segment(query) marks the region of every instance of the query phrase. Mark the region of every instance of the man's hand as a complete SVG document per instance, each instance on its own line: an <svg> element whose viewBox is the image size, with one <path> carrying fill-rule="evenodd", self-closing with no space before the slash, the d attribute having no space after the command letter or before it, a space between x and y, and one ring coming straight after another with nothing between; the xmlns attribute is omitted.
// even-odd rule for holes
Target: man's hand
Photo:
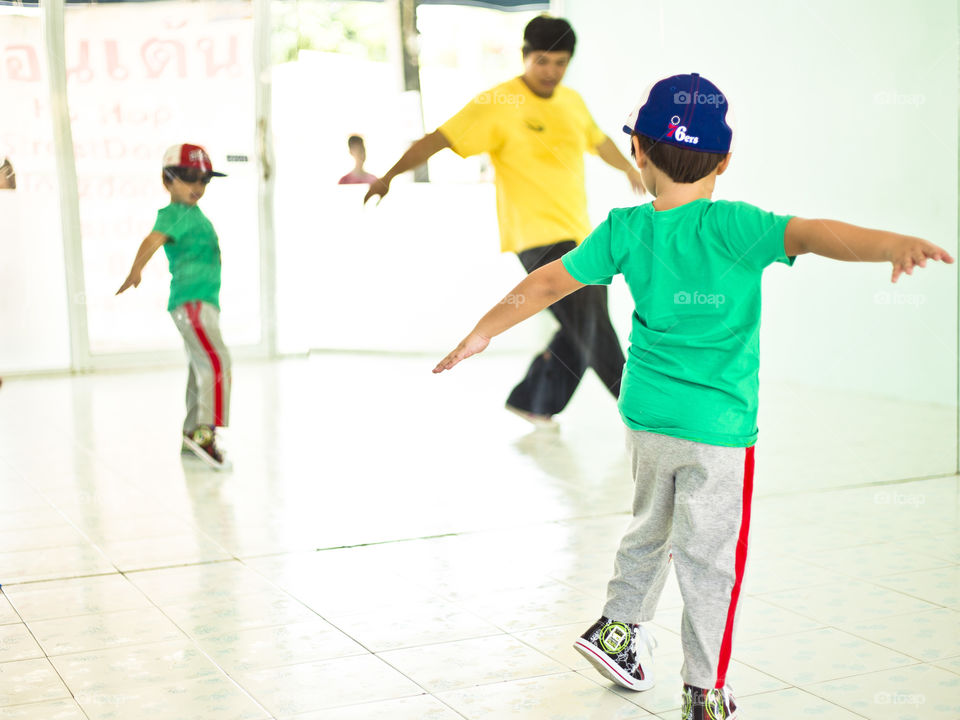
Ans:
<svg viewBox="0 0 960 720"><path fill-rule="evenodd" d="M363 200L364 205L374 196L380 196L381 200L388 193L390 184L393 178L409 170L416 168L425 163L435 153L445 148L450 147L450 143L439 129L417 140L386 173L371 185Z"/></svg>
<svg viewBox="0 0 960 720"><path fill-rule="evenodd" d="M446 370L450 370L461 361L473 355L480 353L488 346L491 339L473 331L450 353L432 370L434 374L440 373Z"/></svg>
<svg viewBox="0 0 960 720"><path fill-rule="evenodd" d="M647 192L644 186L640 172L633 168L629 168L626 173L635 193L642 196Z"/></svg>
<svg viewBox="0 0 960 720"><path fill-rule="evenodd" d="M390 180L383 178L378 178L375 182L371 183L363 201L364 206L373 196L378 196L381 198L377 202L378 205L380 201L389 191Z"/></svg>
<svg viewBox="0 0 960 720"><path fill-rule="evenodd" d="M119 295L130 287L138 287L141 281L141 276L139 272L132 271L116 293L116 295Z"/></svg>
<svg viewBox="0 0 960 720"><path fill-rule="evenodd" d="M918 266L924 269L927 259L936 260L951 264L954 260L950 254L942 248L920 238L907 236L901 236L890 250L890 260L893 265L893 269L891 281L895 283L903 273L911 276L914 268Z"/></svg>

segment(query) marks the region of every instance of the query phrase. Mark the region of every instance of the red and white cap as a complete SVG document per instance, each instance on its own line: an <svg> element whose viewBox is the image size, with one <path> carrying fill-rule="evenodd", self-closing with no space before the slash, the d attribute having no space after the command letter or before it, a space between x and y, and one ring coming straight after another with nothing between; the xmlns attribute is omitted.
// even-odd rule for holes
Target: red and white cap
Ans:
<svg viewBox="0 0 960 720"><path fill-rule="evenodd" d="M212 163L208 154L204 148L198 145L184 143L172 146L165 151L163 158L163 168L172 167L195 168L216 177L226 177L225 173L215 172L212 167Z"/></svg>

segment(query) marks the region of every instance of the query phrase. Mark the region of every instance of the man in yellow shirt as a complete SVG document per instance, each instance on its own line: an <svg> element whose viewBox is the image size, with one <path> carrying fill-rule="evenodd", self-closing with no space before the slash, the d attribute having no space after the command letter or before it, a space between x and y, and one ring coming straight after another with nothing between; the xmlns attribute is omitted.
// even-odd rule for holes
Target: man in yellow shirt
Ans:
<svg viewBox="0 0 960 720"><path fill-rule="evenodd" d="M533 19L524 30L524 73L479 95L435 131L418 140L381 179L373 183L364 200L388 194L391 179L426 162L435 153L447 147L463 157L488 152L494 166L501 250L516 253L528 273L555 260L578 245L592 230L587 213L583 153L597 153L605 162L626 173L636 192L644 192L640 175L596 124L577 91L560 85L574 50L576 37L568 21L543 15ZM537 425L553 425L552 417L567 405L587 368L591 366L614 397L618 397L625 356L608 316L606 286L587 286L549 307L561 325L547 348L535 357L524 379L511 392L506 407Z"/></svg>

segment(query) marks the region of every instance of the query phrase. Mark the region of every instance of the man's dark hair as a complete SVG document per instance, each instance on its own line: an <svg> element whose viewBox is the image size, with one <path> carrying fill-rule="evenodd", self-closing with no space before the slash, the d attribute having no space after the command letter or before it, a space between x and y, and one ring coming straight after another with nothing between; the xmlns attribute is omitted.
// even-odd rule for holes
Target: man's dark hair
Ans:
<svg viewBox="0 0 960 720"><path fill-rule="evenodd" d="M363 145L364 141L362 137L358 135L351 135L348 139L348 148L352 150L355 145Z"/></svg>
<svg viewBox="0 0 960 720"><path fill-rule="evenodd" d="M524 31L523 56L525 57L531 52L537 51L546 52L557 52L566 51L573 55L576 42L576 36L571 26L565 19L552 17L544 14L536 17L529 22Z"/></svg>
<svg viewBox="0 0 960 720"><path fill-rule="evenodd" d="M630 136L638 138L640 148L650 161L675 182L682 183L692 183L710 174L723 160L728 155L724 153L710 153L695 151L678 147L667 143L662 143L644 135L635 132ZM635 150L631 139L631 156L635 156Z"/></svg>

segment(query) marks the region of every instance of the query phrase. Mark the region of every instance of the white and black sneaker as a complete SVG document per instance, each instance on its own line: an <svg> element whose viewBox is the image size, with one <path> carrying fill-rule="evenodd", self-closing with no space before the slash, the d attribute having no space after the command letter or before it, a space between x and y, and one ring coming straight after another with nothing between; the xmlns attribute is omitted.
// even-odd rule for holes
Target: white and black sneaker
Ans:
<svg viewBox="0 0 960 720"><path fill-rule="evenodd" d="M215 433L211 427L201 425L190 434L183 434L181 453L185 447L206 464L217 470L228 470L232 468L232 464L224 456L221 450L217 447Z"/></svg>
<svg viewBox="0 0 960 720"><path fill-rule="evenodd" d="M704 689L684 684L681 716L681 720L736 720L739 716L734 698L728 685L721 688Z"/></svg>
<svg viewBox="0 0 960 720"><path fill-rule="evenodd" d="M600 673L615 683L628 689L641 691L653 688L652 655L656 642L652 635L641 625L613 621L602 616L597 622L574 643L574 648L590 661Z"/></svg>
<svg viewBox="0 0 960 720"><path fill-rule="evenodd" d="M555 430L559 429L559 425L552 415L543 415L534 413L511 405L507 402L505 409L531 423L535 428L545 430Z"/></svg>

